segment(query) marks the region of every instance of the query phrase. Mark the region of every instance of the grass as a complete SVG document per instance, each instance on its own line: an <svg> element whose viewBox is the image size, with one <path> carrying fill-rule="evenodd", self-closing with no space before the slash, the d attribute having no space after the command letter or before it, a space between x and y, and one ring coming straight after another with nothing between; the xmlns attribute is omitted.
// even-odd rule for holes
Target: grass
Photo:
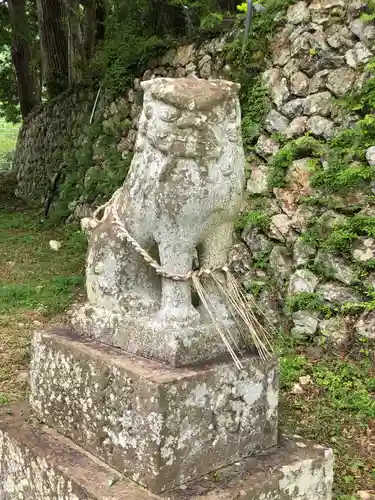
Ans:
<svg viewBox="0 0 375 500"><path fill-rule="evenodd" d="M19 126L8 123L4 119L0 117L0 171L9 164L9 155L14 151L16 144L17 137Z"/></svg>
<svg viewBox="0 0 375 500"><path fill-rule="evenodd" d="M296 346L284 340L280 350L281 354L281 425L284 430L318 442L333 448L335 456L335 475L334 496L335 500L355 500L359 498L355 493L372 489L375 481L375 368L368 356L366 348L355 358L342 354L309 347L303 344ZM293 394L292 387L304 376L310 376L311 382L303 387L304 392L300 394Z"/></svg>
<svg viewBox="0 0 375 500"><path fill-rule="evenodd" d="M39 213L21 206L15 202L12 192L14 187L11 181L2 183L0 178L0 359L0 405L11 403L25 396L27 391L27 375L29 356L29 344L32 331L42 326L64 311L75 298L82 292L85 248L85 242L77 226L71 225L52 227L42 220ZM48 242L53 239L63 242L59 252L52 251Z"/></svg>
<svg viewBox="0 0 375 500"><path fill-rule="evenodd" d="M53 227L42 220L38 213L16 204L11 194L12 186L0 182L0 395L0 405L12 403L26 396L28 391L27 374L29 359L29 345L32 331L42 327L64 311L82 292L85 243L77 227L73 225ZM375 371L368 358L366 345L362 346L362 353L357 350L356 358L320 349L320 355L316 354L317 348L302 344L297 345L284 338L277 342L281 357L282 380L281 387L281 427L283 431L301 435L333 448L336 460L335 473L335 500L355 500L357 490L370 490L375 481ZM291 390L300 377L307 375L311 376L311 383L304 387L304 393L296 395ZM50 239L62 241L62 248L56 253L49 248Z"/></svg>

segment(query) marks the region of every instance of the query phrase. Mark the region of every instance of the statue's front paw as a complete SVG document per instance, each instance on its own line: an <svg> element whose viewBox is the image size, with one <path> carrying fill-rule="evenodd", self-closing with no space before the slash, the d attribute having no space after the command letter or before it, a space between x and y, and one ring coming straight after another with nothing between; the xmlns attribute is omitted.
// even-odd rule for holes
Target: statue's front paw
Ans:
<svg viewBox="0 0 375 500"><path fill-rule="evenodd" d="M192 306L188 308L174 307L166 307L159 310L156 316L156 321L162 325L167 326L176 323L183 325L188 325L197 324L200 320L200 315L198 311Z"/></svg>

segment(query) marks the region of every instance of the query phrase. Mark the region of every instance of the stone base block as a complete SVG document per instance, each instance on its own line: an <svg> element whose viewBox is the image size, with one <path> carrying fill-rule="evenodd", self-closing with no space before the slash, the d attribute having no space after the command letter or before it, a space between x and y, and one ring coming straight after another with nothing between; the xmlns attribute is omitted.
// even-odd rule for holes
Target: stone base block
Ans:
<svg viewBox="0 0 375 500"><path fill-rule="evenodd" d="M202 500L332 500L333 464L332 450L304 442L300 438L282 439L280 445L256 458L251 458L211 474L184 487L157 495L147 492L131 481L119 476L115 471L52 430L33 421L24 409L17 408L0 417L0 500Z"/></svg>
<svg viewBox="0 0 375 500"><path fill-rule="evenodd" d="M126 481L115 471L51 429L39 424L35 418L30 417L26 405L9 409L0 416L0 500L158 500L156 496L142 489L130 480Z"/></svg>
<svg viewBox="0 0 375 500"><path fill-rule="evenodd" d="M80 337L69 330L54 330L36 333L34 337L31 367L31 406L39 418L138 483L157 493L171 488L275 445L277 440L278 380L277 362L273 360L265 364L256 357L244 358L244 370L238 371L231 360L196 368L175 368L127 354L120 350Z"/></svg>
<svg viewBox="0 0 375 500"><path fill-rule="evenodd" d="M74 329L82 335L106 344L121 348L129 353L154 359L167 363L174 367L179 367L213 360L228 353L213 324L183 325L177 323L166 326L161 324L156 317L136 317L129 315L117 313L88 305L84 305L73 312L71 322ZM233 338L238 345L242 342L235 322L228 320L225 325L231 332Z"/></svg>

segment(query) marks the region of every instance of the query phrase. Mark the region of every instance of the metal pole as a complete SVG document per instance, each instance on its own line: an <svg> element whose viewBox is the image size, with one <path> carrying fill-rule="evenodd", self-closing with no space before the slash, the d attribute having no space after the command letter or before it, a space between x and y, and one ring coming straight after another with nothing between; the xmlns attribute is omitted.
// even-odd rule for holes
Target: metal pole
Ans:
<svg viewBox="0 0 375 500"><path fill-rule="evenodd" d="M253 15L253 1L251 0L247 0L247 16L245 22L245 29L244 34L243 45L245 46L249 36L251 26Z"/></svg>

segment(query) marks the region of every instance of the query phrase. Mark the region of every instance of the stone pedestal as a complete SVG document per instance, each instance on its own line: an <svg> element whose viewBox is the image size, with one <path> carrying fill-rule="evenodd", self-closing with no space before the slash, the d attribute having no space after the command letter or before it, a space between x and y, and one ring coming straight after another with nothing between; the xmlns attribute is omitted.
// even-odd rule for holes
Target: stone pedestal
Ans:
<svg viewBox="0 0 375 500"><path fill-rule="evenodd" d="M124 352L78 336L66 330L52 330L48 332L39 332L34 335L31 368L31 406L37 416L52 427L140 484L157 493L184 484L193 479L271 447L277 444L278 374L276 361L261 363L256 356L244 359L244 370L238 371L231 360L199 367L177 369L149 360L128 355Z"/></svg>
<svg viewBox="0 0 375 500"><path fill-rule="evenodd" d="M333 477L333 458L331 450L303 441L300 437L282 438L278 446L260 454L256 457L247 459L190 483L185 488L168 491L160 495L150 493L80 448L69 440L50 428L42 425L29 415L27 406L9 409L0 416L0 500L256 500L331 500L331 493Z"/></svg>

